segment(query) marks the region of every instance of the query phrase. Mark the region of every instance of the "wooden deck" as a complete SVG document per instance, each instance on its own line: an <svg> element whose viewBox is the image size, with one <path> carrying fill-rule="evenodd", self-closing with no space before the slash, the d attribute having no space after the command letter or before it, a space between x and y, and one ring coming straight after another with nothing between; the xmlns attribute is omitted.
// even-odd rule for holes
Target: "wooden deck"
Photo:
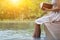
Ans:
<svg viewBox="0 0 60 40"><path fill-rule="evenodd" d="M46 23L43 25L45 25L44 29L46 33L46 35L48 39L49 40L60 40L60 23Z"/></svg>

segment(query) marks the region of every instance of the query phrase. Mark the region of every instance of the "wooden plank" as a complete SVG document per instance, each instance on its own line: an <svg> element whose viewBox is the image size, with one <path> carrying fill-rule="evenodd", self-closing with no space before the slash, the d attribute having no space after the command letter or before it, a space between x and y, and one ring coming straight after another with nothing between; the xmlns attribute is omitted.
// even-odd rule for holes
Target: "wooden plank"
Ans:
<svg viewBox="0 0 60 40"><path fill-rule="evenodd" d="M44 25L46 26L44 27L45 29L46 34L48 38L48 39L53 40L60 40L60 23L45 23Z"/></svg>

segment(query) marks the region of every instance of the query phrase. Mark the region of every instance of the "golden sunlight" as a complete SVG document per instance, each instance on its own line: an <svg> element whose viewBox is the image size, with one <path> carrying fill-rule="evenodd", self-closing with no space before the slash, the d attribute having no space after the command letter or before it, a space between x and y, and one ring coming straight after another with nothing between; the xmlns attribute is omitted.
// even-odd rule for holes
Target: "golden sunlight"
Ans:
<svg viewBox="0 0 60 40"><path fill-rule="evenodd" d="M16 6L22 3L24 1L22 0L9 0L10 4L14 5L15 6Z"/></svg>

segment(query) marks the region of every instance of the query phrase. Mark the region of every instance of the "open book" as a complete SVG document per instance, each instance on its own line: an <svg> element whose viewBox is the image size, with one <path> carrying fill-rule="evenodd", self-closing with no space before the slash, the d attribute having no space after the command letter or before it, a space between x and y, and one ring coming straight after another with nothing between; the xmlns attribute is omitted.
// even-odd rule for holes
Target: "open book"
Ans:
<svg viewBox="0 0 60 40"><path fill-rule="evenodd" d="M44 7L50 9L52 9L53 5L48 3L41 3L40 7L44 10L43 6Z"/></svg>

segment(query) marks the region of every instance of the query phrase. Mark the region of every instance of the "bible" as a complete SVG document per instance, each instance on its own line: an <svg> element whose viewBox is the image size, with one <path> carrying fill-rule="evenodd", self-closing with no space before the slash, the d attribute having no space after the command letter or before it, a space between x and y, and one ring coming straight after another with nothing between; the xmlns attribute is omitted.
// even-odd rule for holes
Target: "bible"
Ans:
<svg viewBox="0 0 60 40"><path fill-rule="evenodd" d="M43 8L52 9L53 5L48 3L41 3L40 7L41 7L42 10L46 10Z"/></svg>

